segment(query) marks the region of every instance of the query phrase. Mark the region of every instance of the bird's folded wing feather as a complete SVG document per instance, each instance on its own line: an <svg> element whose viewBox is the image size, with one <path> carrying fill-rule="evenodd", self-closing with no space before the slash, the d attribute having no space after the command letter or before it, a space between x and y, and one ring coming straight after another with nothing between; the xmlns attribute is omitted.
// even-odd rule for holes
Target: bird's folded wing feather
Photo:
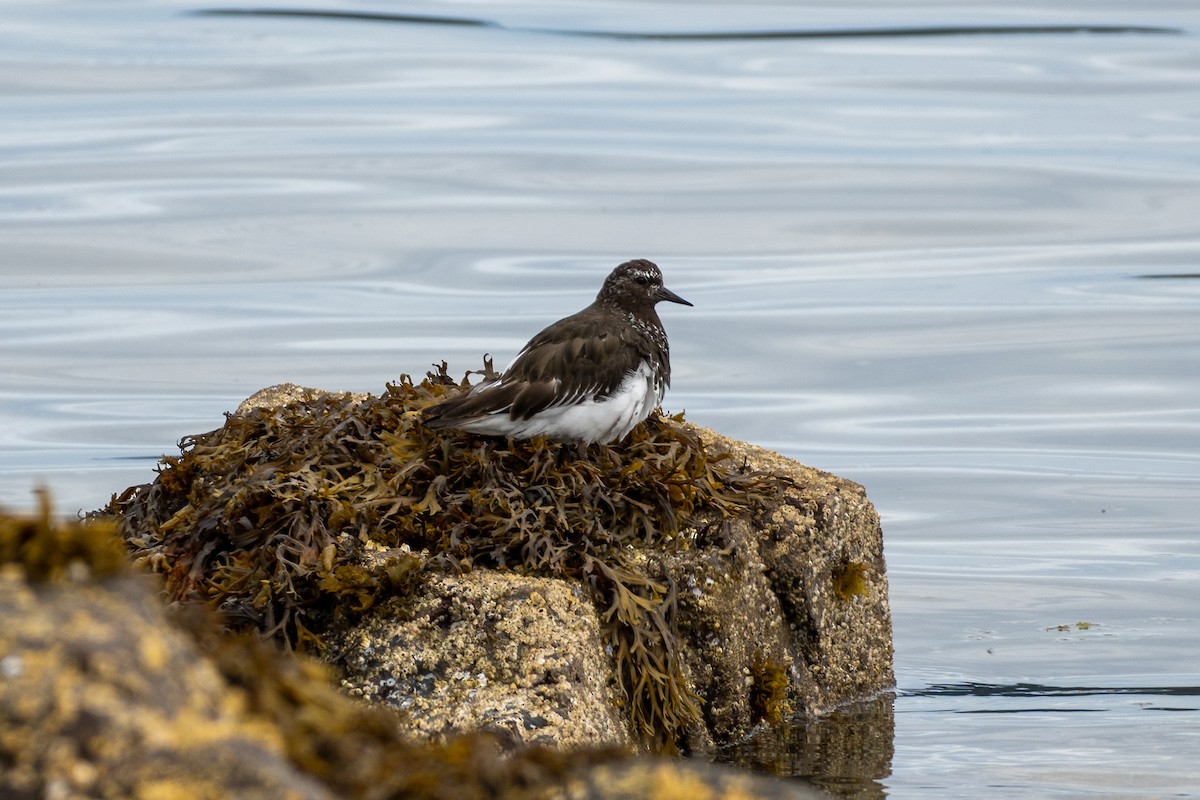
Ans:
<svg viewBox="0 0 1200 800"><path fill-rule="evenodd" d="M616 391L621 384L648 356L646 344L603 329L602 324L591 324L569 317L549 327L533 338L499 380L481 384L470 392L432 409L427 421L451 426L454 420L507 412L512 419L527 419L544 410L607 397Z"/></svg>
<svg viewBox="0 0 1200 800"><path fill-rule="evenodd" d="M645 348L616 333L603 330L599 326L583 325L576 322L567 337L557 324L535 336L501 379L501 383L520 387L509 412L513 419L526 419L546 409L603 399L614 393L626 378L647 356Z"/></svg>

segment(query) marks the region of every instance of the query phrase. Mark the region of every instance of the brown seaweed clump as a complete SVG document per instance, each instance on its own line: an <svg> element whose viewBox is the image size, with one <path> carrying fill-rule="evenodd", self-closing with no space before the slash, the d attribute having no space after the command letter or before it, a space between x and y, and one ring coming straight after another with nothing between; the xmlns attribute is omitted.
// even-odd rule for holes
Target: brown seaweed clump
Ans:
<svg viewBox="0 0 1200 800"><path fill-rule="evenodd" d="M756 720L774 724L783 723L782 707L786 700L786 693L789 681L785 665L756 651L751 664L751 677L750 704Z"/></svg>
<svg viewBox="0 0 1200 800"><path fill-rule="evenodd" d="M857 596L863 596L867 594L866 576L870 568L864 563L852 561L847 561L833 575L834 594L842 600L848 601Z"/></svg>
<svg viewBox="0 0 1200 800"><path fill-rule="evenodd" d="M39 504L38 515L29 517L0 515L0 564L18 564L30 582L54 581L65 577L74 579L107 577L124 571L128 565L127 556L121 542L114 535L115 527L111 522L96 524L61 524L54 521L49 492L40 489L37 493Z"/></svg>
<svg viewBox="0 0 1200 800"><path fill-rule="evenodd" d="M689 546L696 540L717 542L727 519L751 512L780 491L782 479L741 469L730 456L712 454L680 420L653 417L635 429L626 443L582 449L544 440L513 441L426 429L419 421L422 409L467 385L450 379L445 363L417 384L405 375L377 398L312 392L278 408L251 408L230 416L220 429L183 439L180 456L163 458L155 483L131 488L111 502L105 513L117 518L136 558L165 576L167 596L178 601L205 601L221 611L233 627L253 627L293 647L321 647L322 632L347 622L382 598L405 594L425 570L485 567L582 580L594 592L636 730L657 747L672 749L683 727L699 717L698 702L683 682L673 626L677 589L651 550Z"/></svg>

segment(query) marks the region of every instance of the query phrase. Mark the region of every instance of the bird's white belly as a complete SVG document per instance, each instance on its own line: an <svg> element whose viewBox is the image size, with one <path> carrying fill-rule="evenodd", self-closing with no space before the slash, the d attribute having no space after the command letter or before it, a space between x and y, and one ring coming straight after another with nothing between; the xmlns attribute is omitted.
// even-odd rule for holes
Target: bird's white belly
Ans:
<svg viewBox="0 0 1200 800"><path fill-rule="evenodd" d="M581 403L548 408L525 420L512 420L507 413L500 413L473 420L462 428L478 433L519 438L529 438L540 434L552 439L607 443L624 438L637 424L647 418L662 400L662 387L656 387L649 365L644 362L637 369L629 374L614 393L599 401L585 399Z"/></svg>

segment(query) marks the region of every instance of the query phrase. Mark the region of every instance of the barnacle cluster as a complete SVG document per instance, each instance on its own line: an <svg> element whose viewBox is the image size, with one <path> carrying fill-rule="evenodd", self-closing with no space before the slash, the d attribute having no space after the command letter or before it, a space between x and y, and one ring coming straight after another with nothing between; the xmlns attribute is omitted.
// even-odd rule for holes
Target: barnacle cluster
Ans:
<svg viewBox="0 0 1200 800"><path fill-rule="evenodd" d="M698 701L683 680L673 625L676 603L675 584L654 553L716 539L729 518L751 512L779 492L783 479L749 470L727 455L711 453L680 418L651 418L621 444L583 448L535 439L516 441L429 430L420 423L422 409L468 386L451 378L444 362L418 383L405 376L376 397L313 393L279 408L251 408L229 416L222 428L182 440L180 456L163 458L156 481L115 496L103 515L116 517L136 559L165 575L166 591L173 600L207 602L222 612L233 627L253 627L294 647L321 649L321 635L386 597L404 596L428 570L483 567L578 579L590 587L598 606L635 728L652 745L671 750L684 726L699 717Z"/></svg>

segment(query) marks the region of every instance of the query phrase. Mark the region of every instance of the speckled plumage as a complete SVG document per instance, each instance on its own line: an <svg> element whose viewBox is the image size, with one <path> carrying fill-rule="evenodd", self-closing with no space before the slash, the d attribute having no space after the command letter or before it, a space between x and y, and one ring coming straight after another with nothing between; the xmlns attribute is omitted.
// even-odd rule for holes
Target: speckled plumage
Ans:
<svg viewBox="0 0 1200 800"><path fill-rule="evenodd" d="M541 434L556 440L605 443L622 439L658 406L670 382L669 345L655 306L661 300L692 305L663 286L661 272L655 264L641 259L620 264L606 279L594 302L588 307L547 327L531 339L500 378L485 382L426 411L425 424L432 428L454 428L487 435L527 438Z"/></svg>

